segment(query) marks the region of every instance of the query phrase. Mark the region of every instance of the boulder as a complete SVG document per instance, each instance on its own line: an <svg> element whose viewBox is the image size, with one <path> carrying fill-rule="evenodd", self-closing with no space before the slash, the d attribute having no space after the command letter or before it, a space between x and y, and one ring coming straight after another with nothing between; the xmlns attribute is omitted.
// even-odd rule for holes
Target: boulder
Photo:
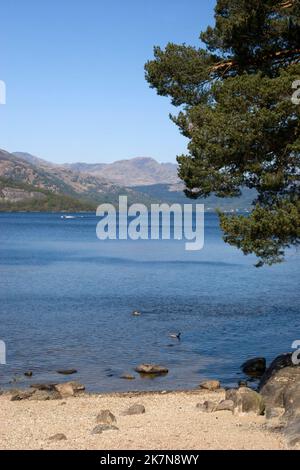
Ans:
<svg viewBox="0 0 300 470"><path fill-rule="evenodd" d="M220 389L220 382L216 380L210 380L208 381L204 381L200 384L200 388L210 391L215 391Z"/></svg>
<svg viewBox="0 0 300 470"><path fill-rule="evenodd" d="M300 367L294 364L292 360L292 353L288 353L281 355L276 358L275 359L268 368L262 378L259 385L259 390L261 390L272 377L273 376L277 374L280 370L288 368L296 368L300 369Z"/></svg>
<svg viewBox="0 0 300 470"><path fill-rule="evenodd" d="M111 410L101 410L96 419L96 422L99 424L106 424L110 425L117 422L116 417L109 411Z"/></svg>
<svg viewBox="0 0 300 470"><path fill-rule="evenodd" d="M265 406L264 401L262 396L253 390L245 387L235 390L230 390L226 392L226 400L232 400L234 404L234 414L240 414L253 413L257 415L263 415L265 410Z"/></svg>
<svg viewBox="0 0 300 470"><path fill-rule="evenodd" d="M39 390L35 390L33 394L29 397L29 400L34 401L43 401L54 400L58 400L62 398L59 392L57 391L51 391Z"/></svg>
<svg viewBox="0 0 300 470"><path fill-rule="evenodd" d="M257 357L249 360L244 363L241 367L242 370L244 374L248 375L250 377L262 377L266 370L266 359L261 357Z"/></svg>
<svg viewBox="0 0 300 470"><path fill-rule="evenodd" d="M92 430L92 434L96 435L97 434L101 434L106 431L117 431L119 430L116 426L107 424L99 424Z"/></svg>
<svg viewBox="0 0 300 470"><path fill-rule="evenodd" d="M31 383L30 388L38 390L52 391L56 389L55 388L57 384L51 383L43 383L39 384L32 384Z"/></svg>
<svg viewBox="0 0 300 470"><path fill-rule="evenodd" d="M162 366L151 364L142 364L135 368L135 371L141 374L158 375L163 375L168 374L169 371L168 368Z"/></svg>
<svg viewBox="0 0 300 470"><path fill-rule="evenodd" d="M234 410L234 402L231 400L224 400L220 402L215 409L215 411L229 411L233 412Z"/></svg>
<svg viewBox="0 0 300 470"><path fill-rule="evenodd" d="M81 393L85 390L85 386L79 383L79 382L73 381L75 382L68 382L60 384L56 384L55 386L55 390L60 393L60 395L64 398L75 396L76 396Z"/></svg>
<svg viewBox="0 0 300 470"><path fill-rule="evenodd" d="M214 412L217 406L215 402L211 401L205 401L204 403L200 403L196 405L196 409L197 407L201 412L210 413Z"/></svg>
<svg viewBox="0 0 300 470"><path fill-rule="evenodd" d="M20 391L16 390L12 393L11 397L11 401L20 401L28 399L34 394L34 390L24 390Z"/></svg>
<svg viewBox="0 0 300 470"><path fill-rule="evenodd" d="M145 413L146 411L144 406L140 404L135 404L131 406L124 412L124 415L140 415Z"/></svg>
<svg viewBox="0 0 300 470"><path fill-rule="evenodd" d="M285 416L287 419L291 417L300 417L300 379L298 382L288 387L287 388L284 393L283 400L283 404L285 411Z"/></svg>
<svg viewBox="0 0 300 470"><path fill-rule="evenodd" d="M288 445L289 446L291 447L300 446L300 416L297 416L297 417L291 420L285 428L283 432Z"/></svg>
<svg viewBox="0 0 300 470"><path fill-rule="evenodd" d="M285 408L285 394L295 386L295 385L300 383L300 367L294 367L288 366L284 368L274 369L272 373L268 375L268 380L263 377L262 385L260 387L260 393L264 398L267 408Z"/></svg>

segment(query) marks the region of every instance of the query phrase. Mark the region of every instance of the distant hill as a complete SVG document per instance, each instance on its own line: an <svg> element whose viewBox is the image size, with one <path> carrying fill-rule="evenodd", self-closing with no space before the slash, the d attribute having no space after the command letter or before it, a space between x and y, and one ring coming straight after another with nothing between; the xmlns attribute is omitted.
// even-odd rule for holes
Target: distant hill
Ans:
<svg viewBox="0 0 300 470"><path fill-rule="evenodd" d="M18 183L13 181L0 178L0 212L15 211L40 211L38 212L49 211L57 212L64 211L76 212L83 211L90 211L94 210L94 205L90 203L81 201L65 195L58 194L26 184Z"/></svg>
<svg viewBox="0 0 300 470"><path fill-rule="evenodd" d="M0 149L0 178L2 182L2 186L6 182L7 187L11 187L13 183L17 189L19 185L25 185L30 186L30 193L34 187L37 190L44 190L49 193L71 198L73 202L77 200L80 211L83 204L90 208L95 209L100 203L109 202L114 204L118 203L119 195L127 195L130 203L139 202L150 204L150 197L143 193L136 193L133 189L124 187L99 176L95 176L76 172L59 165L52 165L45 161L29 155L21 153L12 154ZM7 204L12 203L16 206L22 206L21 200L16 201L13 192L7 192L5 197L0 192L0 202L2 210ZM26 206L30 207L30 199L23 193Z"/></svg>
<svg viewBox="0 0 300 470"><path fill-rule="evenodd" d="M77 163L65 166L70 169L82 173L86 173L97 176L101 176L107 179L128 187L137 186L144 186L156 184L172 184L178 182L177 165L170 163L159 163L152 158L143 157L133 158L133 159L117 161L110 164L91 164Z"/></svg>
<svg viewBox="0 0 300 470"><path fill-rule="evenodd" d="M159 163L151 158L134 158L130 160L124 160L109 164L101 163L90 164L84 163L77 163L66 165L57 165L24 152L10 153L0 149L0 210L72 210L95 210L98 205L105 202L117 205L120 195L127 195L129 204L134 203L142 203L148 206L152 203L178 203L182 204L191 202L184 194L184 185L179 180L177 174L177 165L170 163ZM204 200L197 200L198 203L204 203L206 210L213 211L217 208L224 210L249 210L255 195L253 191L245 190L240 198L221 199L212 196Z"/></svg>

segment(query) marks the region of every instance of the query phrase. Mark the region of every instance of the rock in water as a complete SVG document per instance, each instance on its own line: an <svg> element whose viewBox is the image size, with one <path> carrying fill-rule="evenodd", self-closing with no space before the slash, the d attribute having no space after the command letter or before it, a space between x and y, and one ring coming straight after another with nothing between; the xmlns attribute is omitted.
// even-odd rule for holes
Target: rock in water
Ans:
<svg viewBox="0 0 300 470"><path fill-rule="evenodd" d="M241 366L243 372L247 375L251 377L262 377L266 370L266 359L261 357L257 357L259 358L254 358L247 361Z"/></svg>
<svg viewBox="0 0 300 470"><path fill-rule="evenodd" d="M106 431L117 431L119 430L116 426L107 424L99 424L93 429L92 434L101 434Z"/></svg>
<svg viewBox="0 0 300 470"><path fill-rule="evenodd" d="M256 392L246 387L241 388L236 390L230 390L226 392L226 400L231 399L234 404L234 413L239 414L253 413L257 415L263 415L265 410L265 404L262 396Z"/></svg>
<svg viewBox="0 0 300 470"><path fill-rule="evenodd" d="M33 372L32 371L28 371L24 373L24 377L25 376L29 378L33 376Z"/></svg>
<svg viewBox="0 0 300 470"><path fill-rule="evenodd" d="M141 374L158 375L163 375L168 374L169 370L165 367L157 365L149 364L142 364L135 369L135 371Z"/></svg>
<svg viewBox="0 0 300 470"><path fill-rule="evenodd" d="M75 369L69 369L65 370L58 370L57 373L63 375L72 375L77 373L78 371Z"/></svg>
<svg viewBox="0 0 300 470"><path fill-rule="evenodd" d="M129 374L123 374L120 378L124 380L135 380L135 377L133 375Z"/></svg>
<svg viewBox="0 0 300 470"><path fill-rule="evenodd" d="M209 381L204 381L200 384L200 388L203 389L211 391L215 391L219 389L220 389L220 382L216 380L211 380Z"/></svg>
<svg viewBox="0 0 300 470"><path fill-rule="evenodd" d="M98 415L96 419L96 422L99 424L105 424L110 425L117 422L116 417L109 411L111 410L102 410Z"/></svg>
<svg viewBox="0 0 300 470"><path fill-rule="evenodd" d="M140 404L135 404L130 407L129 407L127 411L124 412L124 415L140 415L145 413L146 411L144 406Z"/></svg>

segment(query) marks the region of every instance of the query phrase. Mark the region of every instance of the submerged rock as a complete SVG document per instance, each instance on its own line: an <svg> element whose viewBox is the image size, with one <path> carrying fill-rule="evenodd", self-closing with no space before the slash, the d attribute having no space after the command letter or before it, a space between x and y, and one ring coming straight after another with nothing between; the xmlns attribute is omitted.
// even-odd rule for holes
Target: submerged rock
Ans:
<svg viewBox="0 0 300 470"><path fill-rule="evenodd" d="M78 371L75 369L69 369L65 370L58 370L57 373L63 375L72 375L77 373Z"/></svg>
<svg viewBox="0 0 300 470"><path fill-rule="evenodd" d="M133 375L127 374L123 374L120 378L124 380L135 380L135 377Z"/></svg>
<svg viewBox="0 0 300 470"><path fill-rule="evenodd" d="M28 371L24 373L24 377L25 376L29 378L31 378L33 376L33 372L32 371Z"/></svg>
<svg viewBox="0 0 300 470"><path fill-rule="evenodd" d="M168 374L169 371L168 368L162 366L151 364L143 364L135 368L135 371L141 374L143 374L148 375L146 374L153 375L163 375Z"/></svg>
<svg viewBox="0 0 300 470"><path fill-rule="evenodd" d="M262 377L266 370L266 359L262 357L259 357L248 360L241 366L243 372L247 375L251 377Z"/></svg>

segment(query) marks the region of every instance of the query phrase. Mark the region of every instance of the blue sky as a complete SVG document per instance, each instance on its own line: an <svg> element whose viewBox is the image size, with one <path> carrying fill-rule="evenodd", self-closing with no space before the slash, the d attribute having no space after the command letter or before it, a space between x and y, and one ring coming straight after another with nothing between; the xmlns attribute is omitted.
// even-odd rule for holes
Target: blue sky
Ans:
<svg viewBox="0 0 300 470"><path fill-rule="evenodd" d="M144 63L153 56L153 45L165 46L167 42L199 44L199 32L212 23L215 0L44 0L14 0L1 3L0 54L0 79L7 83L7 104L0 107L0 147L10 151L26 151L57 163L81 161L92 162L106 162L138 156L151 156L158 160L175 162L176 156L186 150L186 142L167 115L174 110L167 98L157 96L155 91L150 89L144 78Z"/></svg>

